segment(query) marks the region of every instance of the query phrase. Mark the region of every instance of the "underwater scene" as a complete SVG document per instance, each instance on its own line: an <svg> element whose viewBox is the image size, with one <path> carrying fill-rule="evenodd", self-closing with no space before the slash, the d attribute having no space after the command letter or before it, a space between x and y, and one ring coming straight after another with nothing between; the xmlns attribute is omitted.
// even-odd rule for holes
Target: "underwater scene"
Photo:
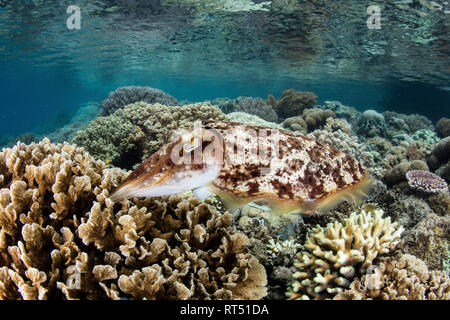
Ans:
<svg viewBox="0 0 450 320"><path fill-rule="evenodd" d="M450 300L450 36L450 3L443 0L65 0L0 0L0 279L0 300L403 300Z"/></svg>

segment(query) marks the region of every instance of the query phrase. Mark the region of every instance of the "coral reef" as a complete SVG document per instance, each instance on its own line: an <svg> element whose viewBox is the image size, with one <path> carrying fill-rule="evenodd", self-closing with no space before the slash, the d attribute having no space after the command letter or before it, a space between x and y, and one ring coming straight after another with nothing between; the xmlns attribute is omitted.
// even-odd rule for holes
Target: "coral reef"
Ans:
<svg viewBox="0 0 450 320"><path fill-rule="evenodd" d="M133 103L141 102L145 102L149 104L159 104L167 106L176 106L180 104L177 99L162 91L161 90L149 87L135 86L129 86L125 87L121 87L110 93L106 99L102 103L102 108L100 112L100 116L106 116L112 114L117 110Z"/></svg>
<svg viewBox="0 0 450 320"><path fill-rule="evenodd" d="M360 213L353 212L349 218L345 220L343 224L339 222L330 223L324 228L317 226L311 229L304 245L304 250L297 254L298 261L294 265L299 270L293 275L295 279L288 294L290 299L320 299L331 298L336 294L344 291L349 285L356 273L364 273L378 255L387 253L395 248L400 241L400 236L404 229L395 223L391 223L390 218L382 218L383 211L367 205Z"/></svg>
<svg viewBox="0 0 450 320"><path fill-rule="evenodd" d="M449 136L450 136L450 119L448 118L443 117L436 123L435 127L435 131L439 134L440 137L445 138Z"/></svg>
<svg viewBox="0 0 450 320"><path fill-rule="evenodd" d="M193 127L194 121L211 119L226 120L225 115L217 108L208 103L201 103L189 105L182 107L169 107L158 104L151 105L143 102L139 102L118 110L114 113L106 117L100 117L91 122L84 131L79 131L72 142L84 147L94 158L110 161L113 165L129 169L147 158L165 144L176 130L183 129L189 129Z"/></svg>
<svg viewBox="0 0 450 320"><path fill-rule="evenodd" d="M406 175L408 171L417 170L428 171L428 166L424 161L420 160L415 160L410 162L404 161L395 166L390 170L389 170L384 173L383 180L390 186L394 185L406 180Z"/></svg>
<svg viewBox="0 0 450 320"><path fill-rule="evenodd" d="M269 122L265 120L260 118L257 116L242 112L232 112L225 115L227 121L235 122L247 124L252 124L267 127L281 129L283 128L282 125L275 123Z"/></svg>
<svg viewBox="0 0 450 320"><path fill-rule="evenodd" d="M308 109L313 108L317 101L317 97L314 93L310 92L303 92L297 91L293 89L283 90L281 97L276 100L273 95L270 94L267 99L267 103L273 107L278 116L284 119L295 116L301 115L304 109Z"/></svg>
<svg viewBox="0 0 450 320"><path fill-rule="evenodd" d="M448 259L447 245L450 240L450 218L447 211L447 216L439 216L433 213L428 213L427 216L410 230L405 233L405 245L401 248L402 252L412 254L425 261L428 267L431 269L443 270L443 262Z"/></svg>
<svg viewBox="0 0 450 320"><path fill-rule="evenodd" d="M271 106L262 100L263 99L248 97L239 97L236 101L236 106L234 111L239 112L244 112L249 114L258 116L260 118L265 120L269 122L278 122L278 117L276 113Z"/></svg>
<svg viewBox="0 0 450 320"><path fill-rule="evenodd" d="M0 156L0 299L253 299L259 299L266 295L266 273L262 265L247 251L248 237L229 228L233 217L229 213L221 214L215 208L192 197L191 193L169 197L130 201L126 200L115 204L108 198L109 194L128 174L117 168L108 169L102 161L95 161L81 148L67 144L53 145L46 139L38 144L26 145L19 143L11 149L3 149Z"/></svg>
<svg viewBox="0 0 450 320"><path fill-rule="evenodd" d="M411 114L407 115L389 111L385 111L383 114L387 123L408 134L412 134L417 131L421 129L426 129L432 131L434 130L434 126L430 120L424 116L416 114Z"/></svg>
<svg viewBox="0 0 450 320"><path fill-rule="evenodd" d="M356 125L357 128L356 131L359 134L368 137L384 137L386 134L386 124L385 119L383 115L374 110L365 110L361 115Z"/></svg>
<svg viewBox="0 0 450 320"><path fill-rule="evenodd" d="M350 289L338 294L334 299L343 300L364 300L369 299L392 300L450 300L450 279L443 271L429 271L425 263L413 255L404 254L396 257L381 257L378 262L374 267L371 273L364 275L360 279L353 281L350 285Z"/></svg>
<svg viewBox="0 0 450 320"><path fill-rule="evenodd" d="M282 122L282 126L287 130L296 131L302 134L307 134L308 128L308 126L302 116L297 116L293 117L290 117L286 119Z"/></svg>
<svg viewBox="0 0 450 320"><path fill-rule="evenodd" d="M441 178L439 176L428 171L420 170L411 170L406 173L406 177L408 182L409 187L412 189L430 193L448 192L448 187L446 182Z"/></svg>
<svg viewBox="0 0 450 320"><path fill-rule="evenodd" d="M336 117L335 113L332 110L328 109L322 109L316 108L314 109L304 109L303 112L302 116L304 120L307 125L309 131L322 128L326 123L326 119L331 118L335 119Z"/></svg>
<svg viewBox="0 0 450 320"><path fill-rule="evenodd" d="M446 137L436 144L428 160L428 165L429 163L431 169L435 170L435 173L444 178L448 182L450 182L450 137Z"/></svg>

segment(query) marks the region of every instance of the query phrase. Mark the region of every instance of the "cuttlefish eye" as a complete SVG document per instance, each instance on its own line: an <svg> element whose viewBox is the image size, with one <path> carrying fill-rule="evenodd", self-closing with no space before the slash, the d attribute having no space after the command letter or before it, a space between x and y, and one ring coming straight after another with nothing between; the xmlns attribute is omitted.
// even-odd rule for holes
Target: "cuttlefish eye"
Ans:
<svg viewBox="0 0 450 320"><path fill-rule="evenodd" d="M201 145L199 139L192 137L191 140L191 142L184 145L183 146L183 150L186 152L191 152L196 149Z"/></svg>

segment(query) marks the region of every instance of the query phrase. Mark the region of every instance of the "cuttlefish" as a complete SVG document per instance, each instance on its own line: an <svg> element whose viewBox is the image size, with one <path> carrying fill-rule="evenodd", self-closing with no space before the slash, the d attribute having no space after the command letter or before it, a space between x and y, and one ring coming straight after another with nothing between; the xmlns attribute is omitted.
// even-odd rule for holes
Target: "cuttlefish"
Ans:
<svg viewBox="0 0 450 320"><path fill-rule="evenodd" d="M370 190L372 180L359 161L349 155L323 143L302 135L287 131L239 123L207 120L189 132L185 132L177 136L155 153L126 178L110 196L111 200L115 202L136 197L158 197L193 190L195 196L202 200L213 194L219 197L228 209L235 209L251 202L266 206L274 213L324 213L343 201L361 202Z"/></svg>

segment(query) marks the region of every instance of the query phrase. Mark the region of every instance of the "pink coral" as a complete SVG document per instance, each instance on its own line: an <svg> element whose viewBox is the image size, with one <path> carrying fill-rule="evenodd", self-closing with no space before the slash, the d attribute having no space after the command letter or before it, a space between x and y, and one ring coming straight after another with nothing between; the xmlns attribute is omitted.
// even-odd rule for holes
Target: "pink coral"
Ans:
<svg viewBox="0 0 450 320"><path fill-rule="evenodd" d="M448 190L447 184L442 178L437 175L427 171L421 170L411 170L406 173L406 177L409 185L411 189L419 190L424 192L433 193L444 192Z"/></svg>

